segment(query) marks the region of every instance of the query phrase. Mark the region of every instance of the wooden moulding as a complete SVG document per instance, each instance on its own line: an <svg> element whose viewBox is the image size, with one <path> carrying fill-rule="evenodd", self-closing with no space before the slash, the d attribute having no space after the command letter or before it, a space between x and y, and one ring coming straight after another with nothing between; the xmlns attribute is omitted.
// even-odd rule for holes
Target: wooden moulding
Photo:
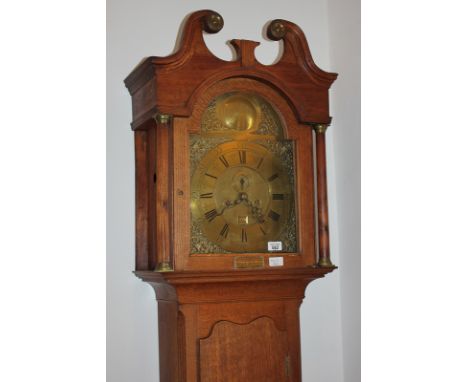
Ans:
<svg viewBox="0 0 468 382"><path fill-rule="evenodd" d="M316 267L300 268L270 270L222 271L218 272L208 271L188 271L164 273L145 271L135 271L135 275L144 281L149 283L154 287L158 300L176 300L182 303L192 303L200 299L206 302L211 300L216 301L229 301L241 299L257 298L267 298L279 297L302 298L304 290L308 283L316 279L321 278L335 269L335 267L326 268ZM292 290L277 287L279 281L292 284L300 281L302 290L298 295L296 288L291 295ZM220 294L218 289L221 284L229 284L230 293ZM199 289L203 289L204 293L197 295ZM260 289L264 291L259 294ZM233 291L237 290L238 294Z"/></svg>

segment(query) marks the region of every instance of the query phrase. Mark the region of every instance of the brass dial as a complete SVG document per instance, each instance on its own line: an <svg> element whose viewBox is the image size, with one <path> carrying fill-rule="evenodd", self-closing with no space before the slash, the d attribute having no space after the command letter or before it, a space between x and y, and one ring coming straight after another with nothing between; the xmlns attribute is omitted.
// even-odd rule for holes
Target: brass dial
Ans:
<svg viewBox="0 0 468 382"><path fill-rule="evenodd" d="M227 251L238 252L267 252L269 241L277 241L283 228L288 219L293 200L291 183L279 159L265 147L260 144L243 141L233 141L217 146L203 157L194 172L191 183L192 196L191 201L191 209L193 217L200 227L203 234L212 242Z"/></svg>

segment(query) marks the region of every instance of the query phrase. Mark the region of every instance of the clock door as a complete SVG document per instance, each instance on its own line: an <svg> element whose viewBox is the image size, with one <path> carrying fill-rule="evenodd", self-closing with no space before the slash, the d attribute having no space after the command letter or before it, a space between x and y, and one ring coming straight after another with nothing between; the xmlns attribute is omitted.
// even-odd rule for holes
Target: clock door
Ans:
<svg viewBox="0 0 468 382"><path fill-rule="evenodd" d="M209 337L200 340L200 382L244 382L248 381L263 382L281 382L290 381L290 369L288 351L287 333L277 329L272 319L267 317L262 317L244 325L240 325L226 321L218 322L213 328Z"/></svg>
<svg viewBox="0 0 468 382"><path fill-rule="evenodd" d="M309 175L313 162L311 129L298 123L291 108L281 95L266 85L250 79L232 79L219 82L207 91L194 106L192 116L187 119L174 119L174 142L182 149L174 153L174 209L179 215L174 218L175 232L187 232L174 245L177 269L265 269L276 266L291 268L315 264L315 257L313 203L313 178ZM305 194L297 190L311 191Z"/></svg>

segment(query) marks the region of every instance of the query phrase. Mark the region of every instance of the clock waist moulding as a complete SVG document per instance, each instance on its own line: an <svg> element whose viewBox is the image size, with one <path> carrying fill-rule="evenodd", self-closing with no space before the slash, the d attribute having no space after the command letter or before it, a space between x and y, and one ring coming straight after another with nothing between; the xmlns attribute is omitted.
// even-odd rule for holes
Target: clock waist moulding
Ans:
<svg viewBox="0 0 468 382"><path fill-rule="evenodd" d="M223 18L215 11L203 10L191 14L186 21L178 51L169 57L150 57L141 62L124 81L132 97L132 125L135 141L136 184L136 275L154 288L158 302L160 382L244 382L301 381L299 309L307 284L336 269L330 260L329 245L325 142L325 131L331 120L329 113L328 90L338 75L320 70L312 59L304 34L298 26L285 20L274 20L266 27L269 39L283 41L283 55L276 64L265 67L255 59L254 50L259 43L247 40L231 40L238 57L232 61L224 61L213 55L204 44L203 33L216 33L223 28ZM274 183L256 169L262 150L267 150L271 168L277 167L285 173L277 179L292 178L290 192L274 191ZM232 173L233 183L225 182L224 190L215 179L210 184L195 167L197 158L202 164L204 151L219 173L216 178ZM208 110L227 97L222 113L226 118L213 134L204 140L203 126ZM260 133L259 122L268 107L275 112L282 137L252 136ZM224 144L242 144L246 141L248 150L239 150L239 160L235 163L235 151L223 159L212 153ZM278 154L287 151L281 142L290 142L292 161L288 171ZM294 243L287 248L278 245L288 229ZM252 243L263 239L271 243L262 250ZM194 147L194 137L212 143ZM199 220L193 220L197 208L202 209ZM272 141L281 149L268 151ZM195 183L205 190L191 190ZM211 210L202 203L214 203ZM257 133L248 131L255 124Z"/></svg>

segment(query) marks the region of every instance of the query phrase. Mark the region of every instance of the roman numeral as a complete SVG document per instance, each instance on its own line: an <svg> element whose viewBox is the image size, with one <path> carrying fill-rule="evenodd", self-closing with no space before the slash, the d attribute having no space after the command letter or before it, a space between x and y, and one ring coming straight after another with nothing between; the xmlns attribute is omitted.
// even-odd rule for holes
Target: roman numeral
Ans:
<svg viewBox="0 0 468 382"><path fill-rule="evenodd" d="M223 164L226 168L229 167L229 163L228 162L224 156L225 155L223 155L219 157L219 159Z"/></svg>
<svg viewBox="0 0 468 382"><path fill-rule="evenodd" d="M205 213L205 218L210 222L215 219L218 215L218 214L216 210L217 209L213 209Z"/></svg>
<svg viewBox="0 0 468 382"><path fill-rule="evenodd" d="M272 194L272 199L275 200L284 200L284 194Z"/></svg>
<svg viewBox="0 0 468 382"><path fill-rule="evenodd" d="M262 226L259 225L259 228L263 234L264 235L266 235L266 231L264 230Z"/></svg>
<svg viewBox="0 0 468 382"><path fill-rule="evenodd" d="M247 233L245 228L242 228L242 234L241 232L242 242L247 242L248 238L247 240Z"/></svg>
<svg viewBox="0 0 468 382"><path fill-rule="evenodd" d="M273 220L276 221L278 221L280 217L280 215L274 211L272 210L270 210L268 214L268 217Z"/></svg>
<svg viewBox="0 0 468 382"><path fill-rule="evenodd" d="M222 229L220 233L220 236L224 237L226 239L228 235L229 231L229 225L227 224L225 224Z"/></svg>
<svg viewBox="0 0 468 382"><path fill-rule="evenodd" d="M257 169L259 169L262 164L264 160L264 157L262 157L259 161L257 165Z"/></svg>
<svg viewBox="0 0 468 382"><path fill-rule="evenodd" d="M202 193L204 194L200 194L200 198L211 198L213 197L213 193Z"/></svg>
<svg viewBox="0 0 468 382"><path fill-rule="evenodd" d="M246 151L242 150L241 150L237 153L239 153L239 159L241 164L246 164Z"/></svg>
<svg viewBox="0 0 468 382"><path fill-rule="evenodd" d="M218 179L216 176L206 173L205 174L205 175L214 179Z"/></svg>
<svg viewBox="0 0 468 382"><path fill-rule="evenodd" d="M276 173L274 174L268 178L268 181L271 182L277 178L278 178L279 175Z"/></svg>

